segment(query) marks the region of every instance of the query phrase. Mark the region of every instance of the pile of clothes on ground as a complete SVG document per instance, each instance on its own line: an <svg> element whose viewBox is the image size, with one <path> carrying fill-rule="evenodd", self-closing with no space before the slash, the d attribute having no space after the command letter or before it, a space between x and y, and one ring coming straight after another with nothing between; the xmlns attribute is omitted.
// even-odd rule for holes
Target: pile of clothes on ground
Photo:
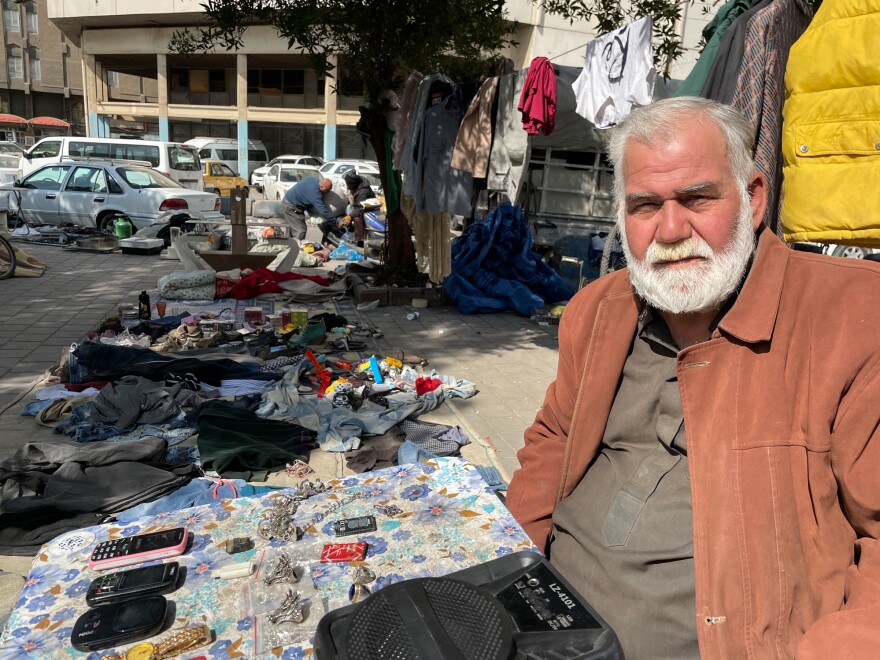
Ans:
<svg viewBox="0 0 880 660"><path fill-rule="evenodd" d="M142 322L115 336L118 319L110 319L70 352L56 370L55 383L36 391L36 399L22 410L39 424L50 427L62 442L30 442L0 464L0 554L33 554L42 543L74 528L203 503L210 497L250 494L244 482L264 482L270 473L307 465L313 449L345 453L354 472L441 455L456 455L467 440L458 429L416 421L417 416L438 407L447 397L473 397L475 384L442 374L423 374L403 359L373 354L370 340L382 333L376 328L325 310L312 314L305 326L284 328L256 323L228 332L201 333L197 317L184 313ZM380 436L393 442L372 447L369 439ZM484 476L499 485L498 471L487 470Z"/></svg>

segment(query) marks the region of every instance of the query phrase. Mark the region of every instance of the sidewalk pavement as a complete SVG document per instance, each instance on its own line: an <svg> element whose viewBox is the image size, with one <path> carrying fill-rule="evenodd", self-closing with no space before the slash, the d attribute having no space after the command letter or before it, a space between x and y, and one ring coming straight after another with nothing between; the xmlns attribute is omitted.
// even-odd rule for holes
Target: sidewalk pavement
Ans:
<svg viewBox="0 0 880 660"><path fill-rule="evenodd" d="M556 369L557 347L556 326L543 326L510 312L469 316L458 313L454 307L419 309L419 319L407 320L410 307L382 307L369 312L356 312L351 302L340 311L357 314L384 333L377 341L379 348L393 355L397 350L429 360L424 369L472 381L480 392L470 400L453 399L451 409L465 431L483 439L495 448L497 460L508 478L516 468L515 452L522 446L523 431L533 420ZM180 262L153 257L66 250L59 247L16 243L47 263L49 268L42 278L15 278L0 282L0 458L6 458L35 434L33 419L19 415L27 394L50 366L57 363L63 349L92 329L121 302L136 303L139 292L155 289L158 277L181 268Z"/></svg>

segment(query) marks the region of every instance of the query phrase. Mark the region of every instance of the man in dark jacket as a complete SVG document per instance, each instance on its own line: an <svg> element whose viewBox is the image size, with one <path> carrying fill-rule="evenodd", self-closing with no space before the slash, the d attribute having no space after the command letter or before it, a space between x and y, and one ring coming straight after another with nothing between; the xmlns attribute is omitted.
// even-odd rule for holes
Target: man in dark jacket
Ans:
<svg viewBox="0 0 880 660"><path fill-rule="evenodd" d="M363 247L365 235L364 207L363 205L366 200L375 196L369 183L354 170L350 170L343 177L348 190L351 209L349 214L354 228L355 239L359 247Z"/></svg>
<svg viewBox="0 0 880 660"><path fill-rule="evenodd" d="M338 243L340 239L344 237L350 225L353 226L355 240L358 247L363 247L365 235L364 206L365 201L375 196L369 183L354 170L350 170L344 174L343 179L346 184L349 204L347 217L339 220L329 219L321 223L320 227L324 242Z"/></svg>
<svg viewBox="0 0 880 660"><path fill-rule="evenodd" d="M291 236L301 243L305 237L307 228L305 218L306 211L315 212L327 220L334 221L334 215L325 202L324 197L332 188L332 183L329 179L309 177L300 181L290 188L285 195L282 202L282 208L285 221L291 228Z"/></svg>

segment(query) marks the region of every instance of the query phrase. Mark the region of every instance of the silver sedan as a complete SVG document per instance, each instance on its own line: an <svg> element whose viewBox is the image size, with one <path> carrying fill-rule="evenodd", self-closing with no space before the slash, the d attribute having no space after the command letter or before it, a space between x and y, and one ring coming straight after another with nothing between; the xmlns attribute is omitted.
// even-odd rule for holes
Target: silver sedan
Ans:
<svg viewBox="0 0 880 660"><path fill-rule="evenodd" d="M18 209L21 219L32 224L54 224L69 223L106 230L111 229L116 215L121 213L127 216L138 229L158 223L166 223L173 217L188 216L194 219L223 221L224 217L219 211L220 200L215 194L188 189L150 167L125 161L65 161L44 166L15 183L16 192L10 195L11 206Z"/></svg>

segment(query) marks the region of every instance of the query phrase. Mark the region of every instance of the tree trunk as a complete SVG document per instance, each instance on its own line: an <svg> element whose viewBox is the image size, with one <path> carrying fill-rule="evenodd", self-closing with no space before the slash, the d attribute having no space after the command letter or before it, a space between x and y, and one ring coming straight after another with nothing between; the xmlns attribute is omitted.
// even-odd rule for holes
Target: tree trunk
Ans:
<svg viewBox="0 0 880 660"><path fill-rule="evenodd" d="M385 257L385 267L391 271L400 274L417 272L415 253L415 247L413 243L412 230L407 217L399 207L394 213L386 213L386 218L388 237L388 253ZM386 191L390 189L392 176L390 166L391 160L385 149L385 134L387 127L384 115L380 112L374 111L370 117L370 141L375 151L380 171L380 176L383 187Z"/></svg>

